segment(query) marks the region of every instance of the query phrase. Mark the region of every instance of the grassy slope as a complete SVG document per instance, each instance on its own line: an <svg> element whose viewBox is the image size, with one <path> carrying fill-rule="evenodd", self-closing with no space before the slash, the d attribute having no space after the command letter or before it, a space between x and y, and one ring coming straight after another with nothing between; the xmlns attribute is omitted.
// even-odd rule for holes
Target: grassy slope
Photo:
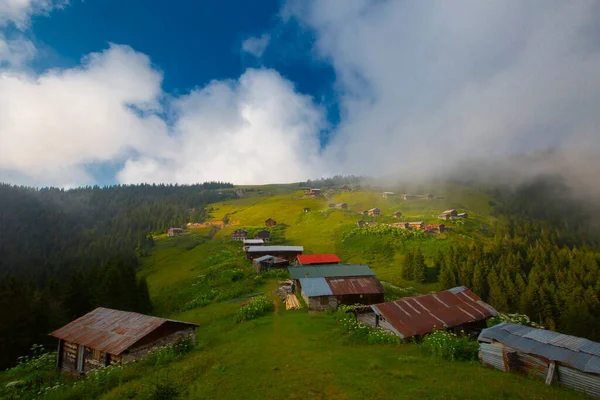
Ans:
<svg viewBox="0 0 600 400"><path fill-rule="evenodd" d="M156 380L166 376L185 385L190 398L252 399L291 398L341 399L386 398L478 399L485 398L578 398L577 394L557 388L548 388L542 382L485 368L476 363L453 363L432 359L423 355L417 345L404 345L393 348L385 346L372 346L347 342L337 329L333 318L325 314L309 314L305 311L284 311L282 304L275 314L240 324L234 322L233 316L240 302L222 302L182 312L168 314L170 308L161 305L169 304L199 276L212 268L240 268L251 275L250 265L239 252L240 243L229 243L227 236L235 227L220 231L213 239L188 250L177 243L178 238L158 238L157 247L151 256L145 259L141 274L147 277L153 299L160 310L174 318L196 322L202 326L197 330L198 348L184 359L164 369L149 372L108 394L105 398L116 398L144 380ZM266 218L272 217L285 226L285 243L304 245L308 253L338 251L346 262L374 261L357 246L348 248L339 244L341 232L362 217L353 211L374 207L380 207L384 215L400 210L406 215L406 220L434 220L439 210L455 207L469 211L478 224L488 224L489 198L465 188L450 188L444 200L405 202L393 199L384 199L373 193L339 193L329 199L303 199L302 194L284 186L275 186L271 194L266 188L263 195L253 194L243 198L213 205L215 219L221 219L225 214L245 227L260 227ZM398 249L393 262L370 262L380 278L402 285L416 286L399 278L399 271L403 249ZM351 211L327 210L328 202L348 202ZM273 279L268 285L255 288L270 293L275 284ZM439 239L429 246L446 246L451 239ZM416 285L418 290L425 291L436 288L435 284ZM301 211L305 207L310 207L312 212L306 214Z"/></svg>

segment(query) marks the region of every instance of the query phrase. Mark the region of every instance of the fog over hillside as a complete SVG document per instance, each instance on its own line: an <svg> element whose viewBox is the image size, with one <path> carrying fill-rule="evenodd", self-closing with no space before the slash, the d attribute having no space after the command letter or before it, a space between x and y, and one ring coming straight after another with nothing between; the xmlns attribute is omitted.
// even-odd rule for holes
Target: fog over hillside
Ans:
<svg viewBox="0 0 600 400"><path fill-rule="evenodd" d="M327 121L325 107L319 100L298 92L294 85L277 71L266 68L246 70L238 79L218 81L179 95L166 94L162 87L163 73L154 66L150 57L124 44L111 44L107 49L89 54L77 67L34 73L22 63L36 51L32 43L0 37L0 180L23 184L69 186L95 183L89 169L107 167L116 169L115 181L123 183L156 182L192 183L207 180L225 180L241 184L295 181L336 174L394 175L412 178L439 176L475 164L470 173L515 179L543 174L561 173L568 183L587 195L598 195L597 185L592 185L600 170L600 113L596 112L600 99L600 4L594 0L563 1L482 2L473 0L416 2L343 0L326 2L285 1L280 12L281 24L298 23L315 36L314 58L332 65L336 74L336 93L340 108L340 122L334 127ZM23 6L17 16L0 12L0 25L12 19L23 30L29 14L40 10ZM325 131L330 139L322 146L318 140Z"/></svg>

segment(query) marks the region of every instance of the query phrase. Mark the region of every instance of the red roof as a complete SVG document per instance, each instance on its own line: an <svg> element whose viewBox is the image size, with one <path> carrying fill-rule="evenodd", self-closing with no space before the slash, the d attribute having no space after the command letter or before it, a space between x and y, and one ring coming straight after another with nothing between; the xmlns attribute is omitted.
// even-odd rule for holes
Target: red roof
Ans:
<svg viewBox="0 0 600 400"><path fill-rule="evenodd" d="M465 287L458 287L437 293L398 299L394 301L371 306L373 310L387 321L401 338L406 338L431 333L434 329L451 328L472 322L485 320L498 314L495 309L483 301L475 294Z"/></svg>
<svg viewBox="0 0 600 400"><path fill-rule="evenodd" d="M300 265L324 264L336 264L341 262L340 258L334 254L312 254L310 255L298 255L297 259Z"/></svg>

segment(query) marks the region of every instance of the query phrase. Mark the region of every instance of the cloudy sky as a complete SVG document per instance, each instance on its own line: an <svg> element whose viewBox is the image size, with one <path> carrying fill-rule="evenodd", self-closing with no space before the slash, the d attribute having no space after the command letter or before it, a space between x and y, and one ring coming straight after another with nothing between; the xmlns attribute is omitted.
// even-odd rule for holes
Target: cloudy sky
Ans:
<svg viewBox="0 0 600 400"><path fill-rule="evenodd" d="M225 180L240 183L289 182L339 173L420 175L434 173L470 159L498 159L552 149L593 159L600 148L600 3L594 0L562 1L549 0L497 1L463 0L386 1L382 0L278 1L245 2L232 0L192 6L159 0L70 0L0 0L0 180L17 184L67 186L93 184L155 182L191 183L209 180Z"/></svg>

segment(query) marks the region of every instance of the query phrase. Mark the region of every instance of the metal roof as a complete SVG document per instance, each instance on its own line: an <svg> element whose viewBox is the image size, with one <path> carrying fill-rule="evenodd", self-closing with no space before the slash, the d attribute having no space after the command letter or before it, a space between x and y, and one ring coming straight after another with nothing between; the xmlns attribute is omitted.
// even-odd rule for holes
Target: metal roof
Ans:
<svg viewBox="0 0 600 400"><path fill-rule="evenodd" d="M543 357L549 360L559 362L584 372L600 374L600 343L594 342L587 339L521 325L506 323L502 323L482 331L478 340L482 342L489 342L496 341L521 352Z"/></svg>
<svg viewBox="0 0 600 400"><path fill-rule="evenodd" d="M164 324L179 324L191 327L197 327L198 325L191 323L166 319L130 312L99 307L49 334L53 337L101 351L114 355L119 355L144 337Z"/></svg>
<svg viewBox="0 0 600 400"><path fill-rule="evenodd" d="M402 338L407 338L432 332L434 328L441 329L445 327L450 328L477 321L485 320L498 314L495 309L482 301L479 297L465 287L458 287L449 290L436 293L399 299L395 301L370 306L376 313L383 317L392 326L395 333Z"/></svg>
<svg viewBox="0 0 600 400"><path fill-rule="evenodd" d="M303 252L304 249L303 246L250 246L247 251L248 253L257 252L274 252L272 253L279 252Z"/></svg>
<svg viewBox="0 0 600 400"><path fill-rule="evenodd" d="M334 296L335 295L371 294L385 293L385 290L379 281L373 276L363 276L359 277L335 277L325 278Z"/></svg>
<svg viewBox="0 0 600 400"><path fill-rule="evenodd" d="M337 277L360 276L375 276L375 274L367 265L357 264L332 264L328 265L321 265L301 266L287 267L292 279L296 279L305 278L307 273L309 278L314 277Z"/></svg>
<svg viewBox="0 0 600 400"><path fill-rule="evenodd" d="M264 240L262 239L244 239L243 242L245 244L250 244L248 245L257 244L264 244Z"/></svg>
<svg viewBox="0 0 600 400"><path fill-rule="evenodd" d="M308 255L298 255L298 262L302 265L322 264L333 263L339 263L341 260L337 255L333 254L312 254Z"/></svg>
<svg viewBox="0 0 600 400"><path fill-rule="evenodd" d="M258 262L262 262L270 259L274 259L275 257L271 255L265 255L254 259L254 261Z"/></svg>
<svg viewBox="0 0 600 400"><path fill-rule="evenodd" d="M299 280L304 294L309 297L320 296L328 296L333 295L332 291L324 278L300 278Z"/></svg>

